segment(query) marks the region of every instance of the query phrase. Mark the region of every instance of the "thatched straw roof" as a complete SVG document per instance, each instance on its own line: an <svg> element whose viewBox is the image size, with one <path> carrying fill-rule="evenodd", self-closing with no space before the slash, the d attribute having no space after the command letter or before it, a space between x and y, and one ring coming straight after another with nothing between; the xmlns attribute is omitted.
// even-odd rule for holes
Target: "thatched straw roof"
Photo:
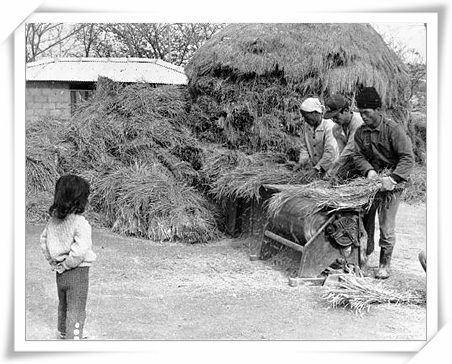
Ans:
<svg viewBox="0 0 452 364"><path fill-rule="evenodd" d="M369 24L337 24L317 23L313 24L293 23L276 24L266 23L264 24L231 24L218 33L198 50L185 69L191 87L195 89L203 77L216 77L226 79L240 79L253 78L258 84L261 77L277 76L302 95L313 95L326 96L337 92L355 94L357 87L375 86L388 108L407 102L407 88L410 81L403 64L396 54L387 46L380 35Z"/></svg>

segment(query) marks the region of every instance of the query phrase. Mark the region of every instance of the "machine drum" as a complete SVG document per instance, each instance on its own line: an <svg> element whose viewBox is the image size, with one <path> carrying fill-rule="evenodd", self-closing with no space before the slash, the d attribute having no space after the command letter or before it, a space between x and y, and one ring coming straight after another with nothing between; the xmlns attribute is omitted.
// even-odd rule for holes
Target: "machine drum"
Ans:
<svg viewBox="0 0 452 364"><path fill-rule="evenodd" d="M347 247L353 244L357 246L359 245L358 222L358 215L345 215L338 218L326 227L325 231L325 235L331 238L339 245L343 247Z"/></svg>

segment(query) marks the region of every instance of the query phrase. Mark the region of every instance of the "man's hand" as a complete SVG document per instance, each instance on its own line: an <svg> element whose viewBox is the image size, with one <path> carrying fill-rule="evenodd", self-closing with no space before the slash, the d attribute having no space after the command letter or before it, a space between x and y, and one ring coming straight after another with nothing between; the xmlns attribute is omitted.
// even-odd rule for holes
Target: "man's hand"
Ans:
<svg viewBox="0 0 452 364"><path fill-rule="evenodd" d="M378 175L376 171L374 170L370 170L367 174L367 178L370 179L374 179L378 177Z"/></svg>
<svg viewBox="0 0 452 364"><path fill-rule="evenodd" d="M323 179L324 177L325 172L323 168L320 166L316 166L315 168L314 166L315 173L316 171L317 176L319 179Z"/></svg>
<svg viewBox="0 0 452 364"><path fill-rule="evenodd" d="M299 163L298 163L300 167L305 168L310 167L308 166L312 166L312 163L310 159L308 158L300 158Z"/></svg>
<svg viewBox="0 0 452 364"><path fill-rule="evenodd" d="M389 176L385 177L384 176L381 180L382 184L381 191L390 191L394 190L394 189L397 184L397 183L394 179Z"/></svg>
<svg viewBox="0 0 452 364"><path fill-rule="evenodd" d="M325 174L324 173L323 179L328 180L332 178L335 174L335 172L334 174L331 167Z"/></svg>

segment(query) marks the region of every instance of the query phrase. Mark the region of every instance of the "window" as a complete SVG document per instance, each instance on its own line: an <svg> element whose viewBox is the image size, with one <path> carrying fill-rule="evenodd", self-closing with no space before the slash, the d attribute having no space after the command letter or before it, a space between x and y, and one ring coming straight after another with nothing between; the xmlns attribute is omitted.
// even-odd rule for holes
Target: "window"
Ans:
<svg viewBox="0 0 452 364"><path fill-rule="evenodd" d="M78 106L85 101L92 97L94 87L90 85L82 84L81 85L77 84L72 84L70 88L71 108L71 114L73 114Z"/></svg>

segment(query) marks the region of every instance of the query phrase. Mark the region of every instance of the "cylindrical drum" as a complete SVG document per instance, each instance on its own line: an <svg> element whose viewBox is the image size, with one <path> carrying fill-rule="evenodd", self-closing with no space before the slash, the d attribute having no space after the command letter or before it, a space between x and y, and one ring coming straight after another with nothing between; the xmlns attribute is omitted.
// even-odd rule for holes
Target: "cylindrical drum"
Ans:
<svg viewBox="0 0 452 364"><path fill-rule="evenodd" d="M328 216L326 212L320 211L312 213L311 207L315 204L312 199L304 197L294 197L285 203L284 205L276 215L271 218L267 226L267 229L285 238L304 246L309 240L327 220Z"/></svg>

